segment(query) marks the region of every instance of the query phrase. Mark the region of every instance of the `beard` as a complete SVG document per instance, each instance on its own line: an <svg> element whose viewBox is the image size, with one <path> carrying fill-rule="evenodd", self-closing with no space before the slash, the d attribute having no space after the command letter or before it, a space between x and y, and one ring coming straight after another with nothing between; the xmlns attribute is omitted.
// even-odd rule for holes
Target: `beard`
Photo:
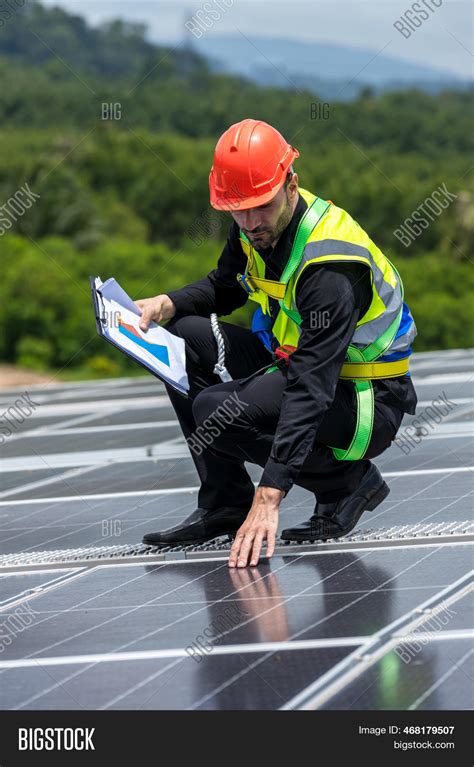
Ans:
<svg viewBox="0 0 474 767"><path fill-rule="evenodd" d="M292 219L293 211L291 203L286 195L286 203L273 228L269 232L265 233L265 236L257 239L253 245L258 251L262 250L266 251L272 248Z"/></svg>
<svg viewBox="0 0 474 767"><path fill-rule="evenodd" d="M290 222L293 216L293 211L291 203L286 195L286 203L276 223L274 230L271 234L271 241L272 243L279 238Z"/></svg>

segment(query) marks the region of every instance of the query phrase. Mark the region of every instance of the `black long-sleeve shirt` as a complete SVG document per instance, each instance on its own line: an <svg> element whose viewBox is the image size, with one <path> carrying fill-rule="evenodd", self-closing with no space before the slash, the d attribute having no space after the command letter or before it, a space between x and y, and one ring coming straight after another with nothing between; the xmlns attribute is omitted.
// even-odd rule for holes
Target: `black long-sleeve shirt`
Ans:
<svg viewBox="0 0 474 767"><path fill-rule="evenodd" d="M307 266L297 283L296 304L302 318L301 333L296 351L291 355L278 423L273 441L271 454L265 467L259 484L289 491L312 447L317 429L334 398L340 370L357 323L370 304L372 295L370 271L361 264L325 263ZM237 273L245 271L247 259L241 248L237 223L233 222L227 241L215 269L202 279L168 294L175 304L178 314L194 314L207 317L214 311L220 316L229 314L246 303L247 296L236 280ZM258 249L266 265L265 277L279 280L290 254L298 224L308 205L301 194L292 218L274 248ZM373 383L378 400L397 407L404 412L415 413L417 397L410 377L402 376L397 378L377 380ZM278 301L269 298L271 317L275 320L279 309Z"/></svg>

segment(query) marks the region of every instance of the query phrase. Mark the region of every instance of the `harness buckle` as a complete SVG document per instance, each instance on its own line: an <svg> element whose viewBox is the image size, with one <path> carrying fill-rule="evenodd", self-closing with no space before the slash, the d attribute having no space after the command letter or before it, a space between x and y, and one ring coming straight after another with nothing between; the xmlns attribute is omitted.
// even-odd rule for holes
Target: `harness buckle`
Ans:
<svg viewBox="0 0 474 767"><path fill-rule="evenodd" d="M288 344L284 344L276 348L274 351L275 356L279 359L284 360L289 365L289 358L291 354L295 351L297 347Z"/></svg>
<svg viewBox="0 0 474 767"><path fill-rule="evenodd" d="M242 287L246 292L249 295L257 291L251 286L249 277L238 272L237 276L237 280Z"/></svg>

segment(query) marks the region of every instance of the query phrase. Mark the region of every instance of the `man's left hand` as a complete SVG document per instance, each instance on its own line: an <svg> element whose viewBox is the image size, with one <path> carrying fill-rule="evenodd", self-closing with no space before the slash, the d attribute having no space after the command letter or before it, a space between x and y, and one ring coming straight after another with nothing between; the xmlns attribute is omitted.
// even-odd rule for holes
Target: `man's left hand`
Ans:
<svg viewBox="0 0 474 767"><path fill-rule="evenodd" d="M270 487L257 487L253 503L245 521L238 531L231 549L229 560L229 567L246 567L250 560L250 565L254 566L258 564L263 541L267 540L267 558L272 557L275 547L276 533L278 525L279 505L286 492Z"/></svg>

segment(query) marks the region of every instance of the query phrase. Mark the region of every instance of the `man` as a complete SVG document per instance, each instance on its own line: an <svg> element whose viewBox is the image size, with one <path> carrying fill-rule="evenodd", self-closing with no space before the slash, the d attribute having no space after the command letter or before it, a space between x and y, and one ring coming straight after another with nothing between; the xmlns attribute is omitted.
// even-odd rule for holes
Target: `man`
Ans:
<svg viewBox="0 0 474 767"><path fill-rule="evenodd" d="M404 298L399 273L347 212L301 188L292 164L299 154L272 126L250 118L231 126L217 142L210 178L211 206L230 212L233 219L228 238L216 268L204 278L177 291L136 302L142 311L141 326L145 331L151 321L170 320L167 329L185 339L187 370L190 384L189 399L167 388L201 481L197 508L185 521L169 530L146 535L143 542L158 546L199 543L224 534L235 535L228 566L257 565L264 540L269 558L274 551L280 503L295 483L316 494L316 508L309 521L282 531L283 540L323 540L348 534L365 510L374 510L390 492L377 467L368 460L386 450L395 436L405 412L414 414L417 399L407 367L416 328ZM220 383L216 373L217 349L209 315L225 315L244 305L248 298L258 303L250 330L222 322L220 327L225 347L225 365L232 379ZM265 468L256 491L243 462L257 463Z"/></svg>

